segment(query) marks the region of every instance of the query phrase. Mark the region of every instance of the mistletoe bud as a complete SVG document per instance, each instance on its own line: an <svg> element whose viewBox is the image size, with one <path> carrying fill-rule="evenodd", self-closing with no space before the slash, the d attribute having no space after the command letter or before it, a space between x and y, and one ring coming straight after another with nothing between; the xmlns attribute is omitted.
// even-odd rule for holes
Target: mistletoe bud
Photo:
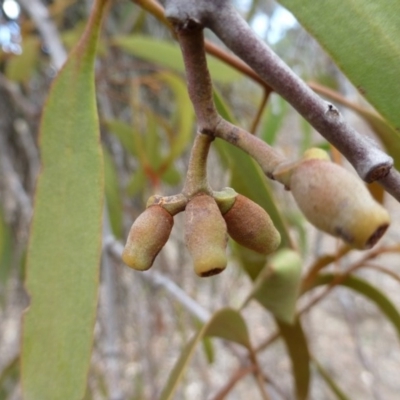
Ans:
<svg viewBox="0 0 400 400"><path fill-rule="evenodd" d="M238 243L243 246L262 254L269 254L276 250L280 243L280 235L268 214L264 209L257 204L246 197L240 194L236 197L234 205L223 215L226 222L229 235Z"/></svg>
<svg viewBox="0 0 400 400"><path fill-rule="evenodd" d="M294 169L290 181L290 188L299 207L310 222L320 229L335 236L341 237L345 241L356 248L363 249L372 247L384 233L389 225L390 221L388 213L381 205L374 200L362 181L340 166L331 162L320 159L309 159L304 161Z"/></svg>
<svg viewBox="0 0 400 400"><path fill-rule="evenodd" d="M152 265L156 257L169 238L173 225L173 217L162 207L158 205L154 205L149 207L136 219L131 228L122 256L124 263L133 269L143 271L149 269Z"/></svg>
<svg viewBox="0 0 400 400"><path fill-rule="evenodd" d="M226 268L227 262L226 250L227 242L227 233L226 224L214 199L207 195L202 194L192 198L187 205L185 212L185 242L192 257L196 274L202 277L206 277L220 273Z"/></svg>

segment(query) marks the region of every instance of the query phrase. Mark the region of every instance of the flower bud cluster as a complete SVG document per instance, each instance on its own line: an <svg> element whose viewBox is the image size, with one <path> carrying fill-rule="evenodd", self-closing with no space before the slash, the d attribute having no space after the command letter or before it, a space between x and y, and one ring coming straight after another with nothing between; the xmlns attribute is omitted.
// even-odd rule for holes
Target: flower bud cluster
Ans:
<svg viewBox="0 0 400 400"><path fill-rule="evenodd" d="M206 193L200 192L183 202L181 195L169 198L156 196L150 199L147 208L136 220L131 228L123 254L122 259L131 268L142 271L149 269L152 265L156 256L167 241L173 226L173 216L178 212L185 210L185 243L192 258L196 274L202 277L212 276L223 271L227 265L227 257L226 250L228 239L228 234L241 245L263 254L268 254L276 250L280 243L280 235L266 211L261 207L244 196L237 194L232 188L227 188L220 192Z"/></svg>

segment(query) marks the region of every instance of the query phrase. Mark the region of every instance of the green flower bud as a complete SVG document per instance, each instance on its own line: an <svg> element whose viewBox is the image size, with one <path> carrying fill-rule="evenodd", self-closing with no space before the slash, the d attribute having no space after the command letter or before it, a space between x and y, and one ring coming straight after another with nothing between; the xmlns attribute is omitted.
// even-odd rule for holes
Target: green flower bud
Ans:
<svg viewBox="0 0 400 400"><path fill-rule="evenodd" d="M280 243L281 238L271 219L266 211L257 204L246 197L239 194L236 198L234 205L223 216L226 222L229 235L238 243L243 246L262 254L269 254L276 250Z"/></svg>
<svg viewBox="0 0 400 400"><path fill-rule="evenodd" d="M331 162L320 159L309 159L304 161L294 169L290 181L290 188L299 207L309 221L321 230L339 237L356 248L363 249L372 247L384 233L389 225L390 221L388 213L382 206L373 199L363 182L358 178L340 166Z"/></svg>
<svg viewBox="0 0 400 400"><path fill-rule="evenodd" d="M169 237L174 223L172 215L162 207L157 205L149 207L136 219L131 228L122 256L124 263L133 269L142 271L147 270L152 266L155 258L167 241Z"/></svg>
<svg viewBox="0 0 400 400"><path fill-rule="evenodd" d="M202 277L206 277L220 273L226 268L227 262L226 250L227 242L227 231L226 224L214 199L208 195L202 194L192 198L187 205L185 212L185 241L194 263L194 267L196 274Z"/></svg>

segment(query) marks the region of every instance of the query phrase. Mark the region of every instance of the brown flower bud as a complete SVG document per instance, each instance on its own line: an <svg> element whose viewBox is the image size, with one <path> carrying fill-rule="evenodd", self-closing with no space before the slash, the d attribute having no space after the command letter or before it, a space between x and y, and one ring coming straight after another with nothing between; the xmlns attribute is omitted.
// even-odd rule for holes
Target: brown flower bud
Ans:
<svg viewBox="0 0 400 400"><path fill-rule="evenodd" d="M276 250L280 243L281 238L271 219L266 211L257 204L246 197L239 194L236 198L233 206L223 216L226 222L229 235L238 243L243 246L262 254L269 254Z"/></svg>
<svg viewBox="0 0 400 400"><path fill-rule="evenodd" d="M208 195L202 194L191 199L188 204L185 211L185 242L192 257L196 274L202 277L206 277L220 273L226 268L227 262L226 250L227 242L227 231L226 224L214 199Z"/></svg>
<svg viewBox="0 0 400 400"><path fill-rule="evenodd" d="M290 181L290 188L299 207L310 222L323 231L339 237L354 247L361 249L372 247L384 233L389 225L390 221L388 213L382 206L373 199L363 182L345 169L334 163L320 159L309 159L304 161L294 169Z"/></svg>
<svg viewBox="0 0 400 400"><path fill-rule="evenodd" d="M133 269L143 271L149 269L152 265L156 257L169 238L173 225L173 217L163 207L156 205L149 207L136 219L131 228L122 256L124 263Z"/></svg>

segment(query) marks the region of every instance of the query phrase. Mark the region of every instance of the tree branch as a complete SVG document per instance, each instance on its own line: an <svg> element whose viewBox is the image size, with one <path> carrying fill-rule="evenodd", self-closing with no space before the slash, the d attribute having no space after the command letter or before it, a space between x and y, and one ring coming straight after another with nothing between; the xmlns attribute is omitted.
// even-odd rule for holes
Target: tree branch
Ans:
<svg viewBox="0 0 400 400"><path fill-rule="evenodd" d="M172 281L163 275L155 271L150 270L136 275L154 286L162 287L173 298L180 304L193 316L203 323L207 323L211 316L209 312L203 308L183 291L183 290ZM104 239L103 246L105 250L109 251L111 255L120 261L124 246L119 242L109 233Z"/></svg>
<svg viewBox="0 0 400 400"><path fill-rule="evenodd" d="M363 179L368 182L378 180L383 187L400 201L400 175L395 171L390 171L393 164L392 158L379 149L370 139L360 134L354 129L348 125L335 106L323 100L316 94L299 78L292 71L268 46L257 37L231 4L229 0L222 0L217 2L209 0L198 1L192 0L166 0L166 17L176 26L183 28L192 27L196 25L212 29L228 47L257 72L262 79L291 104L302 116L349 160ZM182 34L177 28L178 37L182 47Z"/></svg>

